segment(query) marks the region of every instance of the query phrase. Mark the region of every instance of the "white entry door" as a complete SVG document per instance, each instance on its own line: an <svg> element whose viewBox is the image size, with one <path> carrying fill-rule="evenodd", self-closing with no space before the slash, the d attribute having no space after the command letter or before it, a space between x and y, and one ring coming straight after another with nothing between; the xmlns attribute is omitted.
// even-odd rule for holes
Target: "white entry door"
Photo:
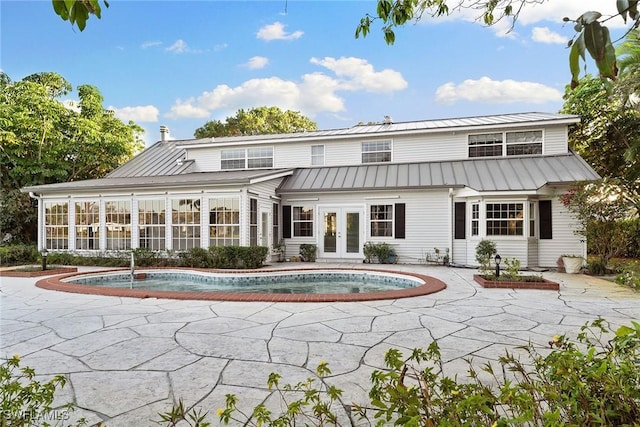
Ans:
<svg viewBox="0 0 640 427"><path fill-rule="evenodd" d="M363 207L328 207L319 209L320 218L319 249L319 257L324 258L363 258L365 211Z"/></svg>

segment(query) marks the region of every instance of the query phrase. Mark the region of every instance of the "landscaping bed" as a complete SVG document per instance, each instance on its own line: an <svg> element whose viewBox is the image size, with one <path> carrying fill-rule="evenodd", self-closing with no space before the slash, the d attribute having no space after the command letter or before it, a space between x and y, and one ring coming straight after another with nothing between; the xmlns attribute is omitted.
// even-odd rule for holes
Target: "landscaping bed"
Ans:
<svg viewBox="0 0 640 427"><path fill-rule="evenodd" d="M480 275L474 275L474 280L485 288L521 289L559 290L559 284L555 282L536 276L519 276L519 280L513 280L509 279L503 280L498 280L488 279Z"/></svg>
<svg viewBox="0 0 640 427"><path fill-rule="evenodd" d="M38 277L48 275L55 275L60 274L73 273L77 272L77 267L63 267L55 266L42 270L41 266L21 266L14 268L0 271L0 277Z"/></svg>

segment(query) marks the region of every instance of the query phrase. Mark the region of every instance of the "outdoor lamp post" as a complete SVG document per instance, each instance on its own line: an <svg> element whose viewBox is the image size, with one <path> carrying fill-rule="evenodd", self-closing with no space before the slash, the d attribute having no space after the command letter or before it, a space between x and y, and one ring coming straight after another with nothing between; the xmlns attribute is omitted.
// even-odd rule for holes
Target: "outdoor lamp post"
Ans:
<svg viewBox="0 0 640 427"><path fill-rule="evenodd" d="M499 278L500 274L500 270L501 256L498 254L496 254L495 258L494 258L496 266L496 278Z"/></svg>
<svg viewBox="0 0 640 427"><path fill-rule="evenodd" d="M40 253L41 253L42 259L42 269L44 272L47 268L47 260L48 252L46 248L43 248Z"/></svg>

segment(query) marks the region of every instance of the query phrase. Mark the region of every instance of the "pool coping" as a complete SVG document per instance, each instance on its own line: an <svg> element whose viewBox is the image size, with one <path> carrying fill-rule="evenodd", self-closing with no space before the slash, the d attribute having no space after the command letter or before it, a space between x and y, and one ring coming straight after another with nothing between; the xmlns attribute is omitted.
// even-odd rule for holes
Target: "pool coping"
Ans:
<svg viewBox="0 0 640 427"><path fill-rule="evenodd" d="M146 271L169 270L232 274L284 272L335 271L358 271L404 275L422 280L424 284L415 287L395 290L364 293L326 294L265 294L255 293L209 292L173 291L134 289L101 287L64 282L63 279L88 274L87 272L60 275L43 279L36 282L36 286L43 289L73 293L123 297L192 300L231 301L286 302L344 302L381 300L405 298L426 295L441 291L446 288L446 284L436 278L418 273L379 269L349 267L281 269L233 270L166 267L168 268L137 268L135 273L142 273ZM129 272L128 268L92 271L89 274L112 273L122 271Z"/></svg>

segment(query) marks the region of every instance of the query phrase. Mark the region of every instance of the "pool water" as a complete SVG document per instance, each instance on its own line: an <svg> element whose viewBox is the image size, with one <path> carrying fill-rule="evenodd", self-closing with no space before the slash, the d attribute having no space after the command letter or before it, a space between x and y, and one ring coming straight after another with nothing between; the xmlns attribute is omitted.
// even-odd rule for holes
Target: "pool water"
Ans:
<svg viewBox="0 0 640 427"><path fill-rule="evenodd" d="M299 272L283 274L255 275L250 276L244 275L214 274L210 275L191 273L144 272L145 278L132 280L130 274L105 274L98 276L76 277L67 281L71 283L100 287L170 291L207 292L259 293L268 294L331 294L364 293L394 290L416 287L423 284L419 280L391 275L373 274L369 272L320 272L307 273Z"/></svg>

